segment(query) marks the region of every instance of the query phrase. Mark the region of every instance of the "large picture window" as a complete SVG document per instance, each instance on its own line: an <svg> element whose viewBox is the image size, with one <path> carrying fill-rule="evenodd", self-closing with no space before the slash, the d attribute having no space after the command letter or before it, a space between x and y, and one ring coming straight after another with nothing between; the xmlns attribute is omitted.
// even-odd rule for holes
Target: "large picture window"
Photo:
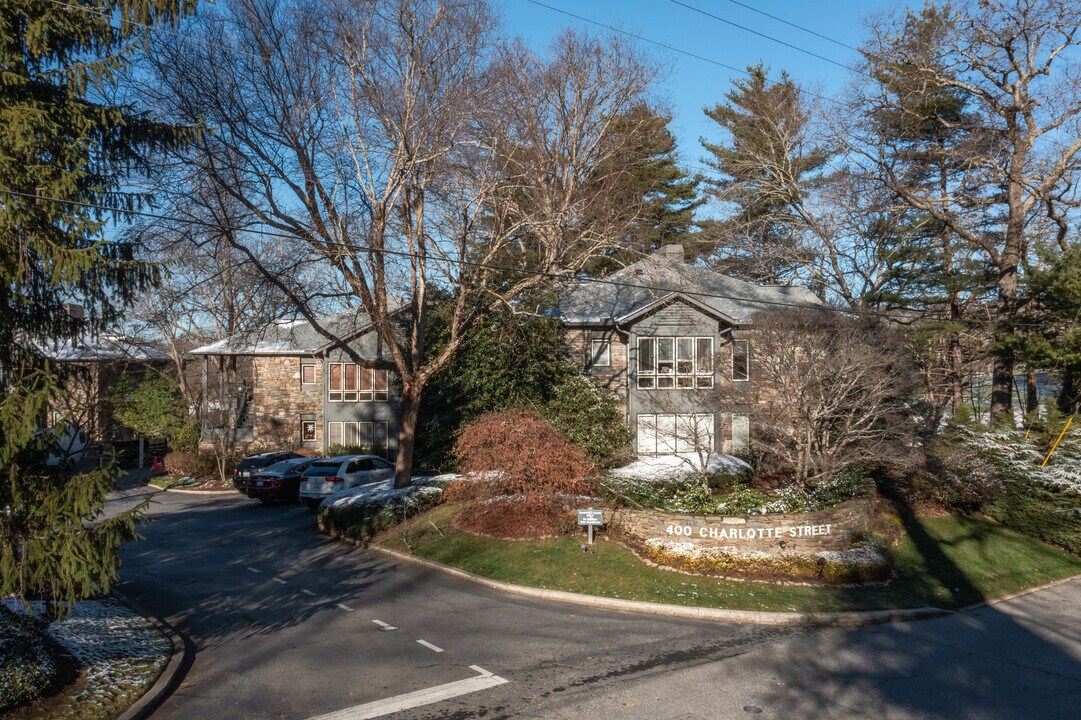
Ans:
<svg viewBox="0 0 1081 720"><path fill-rule="evenodd" d="M637 365L637 388L642 389L687 389L700 388L707 389L713 387L713 337L639 337L638 342Z"/></svg>
<svg viewBox="0 0 1081 720"><path fill-rule="evenodd" d="M353 363L333 363L329 365L328 402L382 402L388 400L388 371L384 369L366 368Z"/></svg>
<svg viewBox="0 0 1081 720"><path fill-rule="evenodd" d="M329 422L327 426L327 446L339 445L352 446L363 446L386 449L388 448L388 422Z"/></svg>
<svg viewBox="0 0 1081 720"><path fill-rule="evenodd" d="M710 414L638 414L636 420L637 428L637 452L641 455L711 452L714 444L714 416Z"/></svg>

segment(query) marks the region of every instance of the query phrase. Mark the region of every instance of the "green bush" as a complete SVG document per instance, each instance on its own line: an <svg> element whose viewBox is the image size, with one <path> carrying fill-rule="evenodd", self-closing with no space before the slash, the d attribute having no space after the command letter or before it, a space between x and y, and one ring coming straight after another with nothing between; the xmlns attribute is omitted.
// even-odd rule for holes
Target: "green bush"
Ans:
<svg viewBox="0 0 1081 720"><path fill-rule="evenodd" d="M56 672L56 663L42 630L34 619L16 613L0 604L0 712L35 698L48 686Z"/></svg>
<svg viewBox="0 0 1081 720"><path fill-rule="evenodd" d="M756 491L746 486L739 486L727 495L721 498L716 505L716 512L725 515L743 515L759 508L775 499L774 497Z"/></svg>
<svg viewBox="0 0 1081 720"><path fill-rule="evenodd" d="M199 420L195 418L188 418L179 427L169 442L170 447L173 451L184 452L197 452L201 431Z"/></svg>
<svg viewBox="0 0 1081 720"><path fill-rule="evenodd" d="M593 379L581 374L573 374L553 389L552 396L543 409L541 414L549 423L590 456L597 467L602 468L612 467L629 458L630 452L631 434L618 401L612 393L597 386Z"/></svg>
<svg viewBox="0 0 1081 720"><path fill-rule="evenodd" d="M380 532L386 530L439 504L448 481L437 480L397 490L384 491L373 497L349 496L326 502L321 506L318 518L318 525L322 531L363 542Z"/></svg>
<svg viewBox="0 0 1081 720"><path fill-rule="evenodd" d="M327 447L326 452L326 457L331 457L343 455L375 455L381 457L386 457L387 451L385 447L374 445L354 445L334 444Z"/></svg>
<svg viewBox="0 0 1081 720"><path fill-rule="evenodd" d="M1024 534L1064 548L1073 553L1081 555L1081 495L1064 489L1009 478L1004 484L1003 490L992 500L981 507L985 513L1007 526Z"/></svg>

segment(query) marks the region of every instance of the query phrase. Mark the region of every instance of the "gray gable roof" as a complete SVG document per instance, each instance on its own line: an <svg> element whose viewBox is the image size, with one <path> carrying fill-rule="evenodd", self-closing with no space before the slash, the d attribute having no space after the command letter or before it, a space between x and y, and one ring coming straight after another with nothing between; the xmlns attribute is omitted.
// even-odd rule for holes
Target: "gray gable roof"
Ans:
<svg viewBox="0 0 1081 720"><path fill-rule="evenodd" d="M821 306L821 301L810 289L799 286L761 286L684 263L678 253L662 250L607 277L604 282L582 281L569 283L560 294L558 310L561 320L568 325L593 325L625 322L661 304L680 298L711 311L719 317L738 325L750 324L756 312L792 305Z"/></svg>
<svg viewBox="0 0 1081 720"><path fill-rule="evenodd" d="M234 335L190 351L188 355L314 355L332 346L334 342L321 333L307 320L279 320L253 331ZM348 340L371 328L372 324L367 314L359 308L319 320L319 325L334 337L343 340Z"/></svg>

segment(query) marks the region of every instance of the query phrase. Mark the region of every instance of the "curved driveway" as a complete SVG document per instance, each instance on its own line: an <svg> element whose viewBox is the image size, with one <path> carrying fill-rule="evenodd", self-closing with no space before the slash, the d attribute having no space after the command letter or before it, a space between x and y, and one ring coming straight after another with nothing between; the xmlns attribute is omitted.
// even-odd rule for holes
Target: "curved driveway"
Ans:
<svg viewBox="0 0 1081 720"><path fill-rule="evenodd" d="M146 539L124 548L121 590L183 633L197 651L179 689L155 712L153 718L336 718L611 718L646 719L847 717L856 718L1016 718L1078 717L1081 696L1081 581L1075 581L1006 603L933 620L854 629L799 630L646 617L522 599L383 558L316 534L312 514L301 506L264 506L238 496L212 497L158 493L150 510L155 522L141 530Z"/></svg>

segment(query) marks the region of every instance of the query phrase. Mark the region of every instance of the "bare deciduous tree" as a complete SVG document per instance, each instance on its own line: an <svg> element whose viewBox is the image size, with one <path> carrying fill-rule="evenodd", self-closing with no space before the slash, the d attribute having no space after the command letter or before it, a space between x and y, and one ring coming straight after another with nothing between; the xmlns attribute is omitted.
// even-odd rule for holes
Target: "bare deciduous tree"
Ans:
<svg viewBox="0 0 1081 720"><path fill-rule="evenodd" d="M866 122L841 134L854 158L909 207L926 214L948 231L942 238L955 238L983 255L995 281L994 329L996 344L992 382L991 419L1010 416L1015 352L1010 336L1019 315L1021 269L1033 238L1033 225L1047 219L1059 229L1060 243L1066 234L1070 209L1077 207L1076 183L1081 167L1081 76L1072 60L1081 39L1081 6L1073 0L980 0L925 8L884 18L871 26L873 37L865 48L866 72L877 80L861 84L853 103L866 109ZM916 98L956 94L967 100L970 112L956 118L940 112L934 120L965 135L964 141L941 145L934 162L957 169L957 173L937 185L911 172L913 165L897 146L897 137L876 133L876 118L886 113L918 119ZM930 37L932 42L912 42L919 37Z"/></svg>
<svg viewBox="0 0 1081 720"><path fill-rule="evenodd" d="M260 227L296 238L298 246L323 258L370 319L389 353L402 385L397 485L409 483L419 400L427 382L455 353L469 327L491 307L510 302L545 284L551 275L576 271L624 235L638 208L604 194L608 183L593 170L611 148L610 123L643 99L652 76L641 56L621 41L566 34L541 58L518 46L499 49L494 12L483 0L340 0L322 5L281 3L270 0L234 0L227 13L206 15L192 42L172 38L155 51L162 107L172 116L207 127L200 143L186 159L222 192L229 194ZM426 352L426 308L436 287L453 295L446 342L437 354ZM318 330L319 317L305 288L279 285ZM276 276L241 239L235 245L272 280Z"/></svg>
<svg viewBox="0 0 1081 720"><path fill-rule="evenodd" d="M903 462L913 451L919 411L913 404L920 384L918 373L900 337L879 320L846 316L835 312L807 310L786 310L758 314L751 343L751 390L733 390L730 383L721 382L721 402L726 406L739 406L750 419L752 445L762 453L766 466L794 474L798 482L815 479L851 463Z"/></svg>

